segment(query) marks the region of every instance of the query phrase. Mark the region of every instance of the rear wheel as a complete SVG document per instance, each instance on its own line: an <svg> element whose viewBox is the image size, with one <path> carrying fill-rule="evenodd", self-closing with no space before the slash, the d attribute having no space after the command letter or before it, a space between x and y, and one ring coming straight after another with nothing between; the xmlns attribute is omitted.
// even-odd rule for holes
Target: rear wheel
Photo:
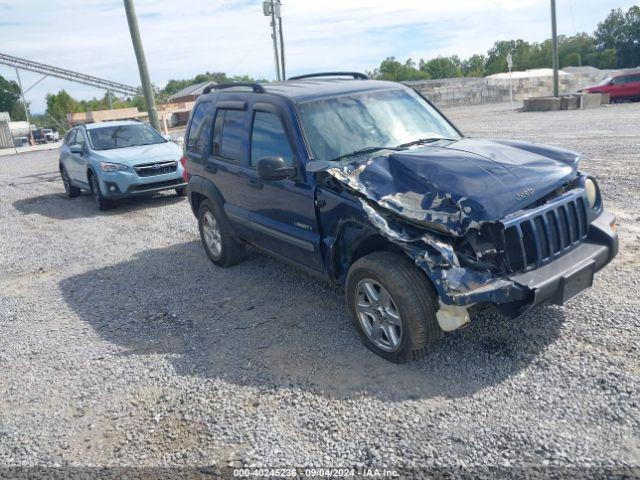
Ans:
<svg viewBox="0 0 640 480"><path fill-rule="evenodd" d="M81 190L77 187L73 186L66 170L62 165L60 168L60 172L63 183L66 193L69 198L73 198L77 197L81 194Z"/></svg>
<svg viewBox="0 0 640 480"><path fill-rule="evenodd" d="M99 210L106 210L110 209L114 207L113 201L104 197L99 187L98 180L94 174L90 174L89 179L90 187L92 196L95 204Z"/></svg>
<svg viewBox="0 0 640 480"><path fill-rule="evenodd" d="M436 318L436 293L423 272L404 256L389 252L375 252L356 261L351 267L348 273L346 287L347 300L353 323L366 347L381 357L396 363L404 363L412 359L418 359L424 356L442 333Z"/></svg>
<svg viewBox="0 0 640 480"><path fill-rule="evenodd" d="M228 221L217 204L215 204L208 200L204 200L200 205L198 212L199 229L202 243L206 253L210 260L217 265L225 267L237 264L242 260L245 251L244 244L235 239Z"/></svg>

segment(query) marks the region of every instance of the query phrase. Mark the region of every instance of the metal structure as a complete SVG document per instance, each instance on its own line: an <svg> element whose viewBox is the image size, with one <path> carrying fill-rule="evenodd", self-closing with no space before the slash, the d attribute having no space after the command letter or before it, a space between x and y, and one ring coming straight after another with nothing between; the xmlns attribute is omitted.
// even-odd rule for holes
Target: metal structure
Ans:
<svg viewBox="0 0 640 480"><path fill-rule="evenodd" d="M552 46L553 68L553 96L558 98L559 94L559 69L558 46L557 28L556 13L556 4L555 0L551 0L551 11L552 33Z"/></svg>
<svg viewBox="0 0 640 480"><path fill-rule="evenodd" d="M157 130L160 130L160 125L156 108L154 92L151 84L139 30L133 0L123 0L130 32L139 70L142 88L151 126Z"/></svg>
<svg viewBox="0 0 640 480"><path fill-rule="evenodd" d="M276 69L276 79L279 81L286 79L284 48L284 42L282 26L281 4L280 0L265 0L263 3L263 14L271 19L270 25L272 29L272 33L271 35L273 43L275 67ZM278 40L280 45L278 47Z"/></svg>
<svg viewBox="0 0 640 480"><path fill-rule="evenodd" d="M5 54L0 53L0 64L11 66L15 68L39 73L45 76L35 83L38 83L48 76L60 78L106 90L108 92L115 92L132 96L138 95L141 92L139 88L116 82L49 65ZM29 90L28 88L24 93Z"/></svg>

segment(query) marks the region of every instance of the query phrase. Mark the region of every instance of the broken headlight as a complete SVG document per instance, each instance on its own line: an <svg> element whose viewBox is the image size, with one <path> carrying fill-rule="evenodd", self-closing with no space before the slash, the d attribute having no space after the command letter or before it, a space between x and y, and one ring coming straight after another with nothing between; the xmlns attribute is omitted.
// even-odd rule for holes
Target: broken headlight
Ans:
<svg viewBox="0 0 640 480"><path fill-rule="evenodd" d="M461 265L478 270L484 270L495 271L499 269L499 254L497 238L499 228L497 225L485 224L480 230L472 229L461 239L457 243L455 250Z"/></svg>

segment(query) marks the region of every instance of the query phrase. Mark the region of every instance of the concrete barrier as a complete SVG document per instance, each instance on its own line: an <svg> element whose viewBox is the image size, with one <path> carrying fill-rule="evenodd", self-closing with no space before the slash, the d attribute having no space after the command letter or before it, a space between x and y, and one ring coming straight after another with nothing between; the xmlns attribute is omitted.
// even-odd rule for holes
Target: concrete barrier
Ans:
<svg viewBox="0 0 640 480"><path fill-rule="evenodd" d="M603 102L602 94L598 93L594 93L592 94L588 93L580 94L580 108L583 109L598 108L602 106ZM609 96L607 93L607 97Z"/></svg>
<svg viewBox="0 0 640 480"><path fill-rule="evenodd" d="M490 103L505 103L510 101L510 81L502 75L491 77L462 77L445 79L402 82L426 96L437 105L442 106L471 105ZM588 86L596 84L605 78L619 72L618 70L601 70L591 67L569 67L562 70L559 83L559 94L564 95L573 95L580 90ZM553 77L536 75L533 71L530 77L522 76L512 79L514 101L521 102L530 97L546 97L553 91Z"/></svg>

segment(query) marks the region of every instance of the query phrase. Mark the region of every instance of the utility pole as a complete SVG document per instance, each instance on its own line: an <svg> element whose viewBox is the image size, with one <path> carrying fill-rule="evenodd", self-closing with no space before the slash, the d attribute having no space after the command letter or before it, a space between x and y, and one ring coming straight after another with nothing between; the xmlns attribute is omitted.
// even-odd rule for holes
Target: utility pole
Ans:
<svg viewBox="0 0 640 480"><path fill-rule="evenodd" d="M278 81L282 80L286 80L284 52L284 42L282 28L281 5L280 0L264 0L263 5L263 14L271 19L270 25L272 29L272 33L271 35L273 43L275 68L276 68L276 78ZM280 47L278 47L278 41L279 39Z"/></svg>
<svg viewBox="0 0 640 480"><path fill-rule="evenodd" d="M552 32L552 45L553 67L553 96L558 98L559 94L559 75L558 42L557 33L556 10L556 4L555 0L551 0L551 10Z"/></svg>
<svg viewBox="0 0 640 480"><path fill-rule="evenodd" d="M285 56L284 43L282 23L281 4L280 0L277 0L276 12L278 20L278 24L280 44L281 63L281 67L282 79L286 81L285 64Z"/></svg>
<svg viewBox="0 0 640 480"><path fill-rule="evenodd" d="M141 41L133 0L123 0L130 32L139 70L141 82L150 123L152 127L159 131L160 126L156 109L154 94L151 84L148 71L145 57Z"/></svg>
<svg viewBox="0 0 640 480"><path fill-rule="evenodd" d="M25 112L26 119L28 126L28 138L31 143L32 139L32 138L30 126L30 118L27 103L25 97L20 75L19 73L19 69L17 67L15 68L21 95L22 100Z"/></svg>

